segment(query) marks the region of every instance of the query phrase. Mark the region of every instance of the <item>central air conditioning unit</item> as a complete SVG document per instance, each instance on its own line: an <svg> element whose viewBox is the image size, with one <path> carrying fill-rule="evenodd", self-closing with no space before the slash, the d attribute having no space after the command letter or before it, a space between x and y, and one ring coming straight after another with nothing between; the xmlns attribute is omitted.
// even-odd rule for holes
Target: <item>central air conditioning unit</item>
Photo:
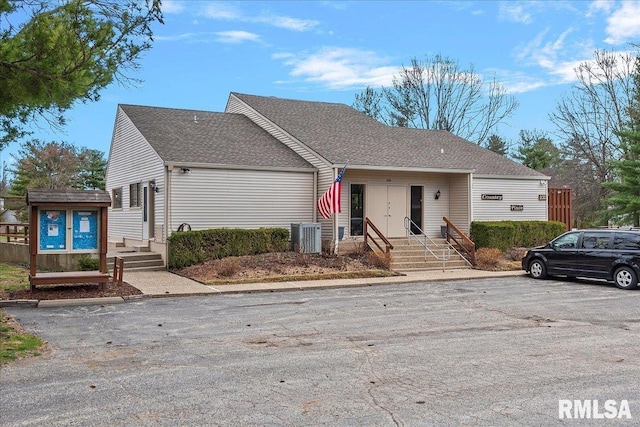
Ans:
<svg viewBox="0 0 640 427"><path fill-rule="evenodd" d="M291 242L292 250L301 253L321 253L321 223L291 223Z"/></svg>

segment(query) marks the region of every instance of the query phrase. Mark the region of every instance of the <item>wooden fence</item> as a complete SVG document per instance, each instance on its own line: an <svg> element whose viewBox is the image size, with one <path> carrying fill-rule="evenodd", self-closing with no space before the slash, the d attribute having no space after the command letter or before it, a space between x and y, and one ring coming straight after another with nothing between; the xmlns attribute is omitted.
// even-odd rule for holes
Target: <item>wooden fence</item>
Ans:
<svg viewBox="0 0 640 427"><path fill-rule="evenodd" d="M18 243L29 244L29 224L25 223L0 223L0 241L13 242Z"/></svg>
<svg viewBox="0 0 640 427"><path fill-rule="evenodd" d="M565 188L548 188L548 221L558 221L566 224L567 230L571 230L573 227L572 190Z"/></svg>

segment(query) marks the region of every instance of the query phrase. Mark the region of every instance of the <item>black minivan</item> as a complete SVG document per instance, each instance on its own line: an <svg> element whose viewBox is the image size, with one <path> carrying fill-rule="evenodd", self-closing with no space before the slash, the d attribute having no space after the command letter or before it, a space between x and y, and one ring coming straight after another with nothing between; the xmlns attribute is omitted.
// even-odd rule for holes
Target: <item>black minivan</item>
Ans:
<svg viewBox="0 0 640 427"><path fill-rule="evenodd" d="M625 289L636 289L638 285L638 278L640 274L640 230L630 229L588 229L570 231L559 236L546 245L528 250L522 261L522 269L528 272L534 278L540 279L548 276L559 275L573 278L579 277L603 279L613 281L618 288Z"/></svg>

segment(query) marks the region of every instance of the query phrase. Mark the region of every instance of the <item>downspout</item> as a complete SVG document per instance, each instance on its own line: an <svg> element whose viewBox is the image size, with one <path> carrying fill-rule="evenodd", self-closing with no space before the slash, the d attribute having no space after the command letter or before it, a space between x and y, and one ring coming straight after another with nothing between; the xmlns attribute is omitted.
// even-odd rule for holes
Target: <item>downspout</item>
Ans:
<svg viewBox="0 0 640 427"><path fill-rule="evenodd" d="M165 251L165 268L168 269L169 261L169 244L168 240L169 234L171 227L171 197L170 199L171 191L171 174L172 166L165 166L165 201L164 205L165 213L164 241Z"/></svg>
<svg viewBox="0 0 640 427"><path fill-rule="evenodd" d="M313 190L312 211L312 222L315 223L317 222L317 215L316 202L318 199L318 171L316 170L313 174Z"/></svg>
<svg viewBox="0 0 640 427"><path fill-rule="evenodd" d="M468 202L469 210L468 208L469 213L468 228L467 233L470 233L471 229L471 223L473 220L474 211L473 206L473 174L469 172L468 179Z"/></svg>

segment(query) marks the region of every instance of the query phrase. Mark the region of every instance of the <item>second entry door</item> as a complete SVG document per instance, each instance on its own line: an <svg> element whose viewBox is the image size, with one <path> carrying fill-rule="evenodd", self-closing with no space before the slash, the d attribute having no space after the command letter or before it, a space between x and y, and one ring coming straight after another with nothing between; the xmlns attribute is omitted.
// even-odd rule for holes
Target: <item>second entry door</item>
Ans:
<svg viewBox="0 0 640 427"><path fill-rule="evenodd" d="M376 227L387 237L402 237L406 235L404 227L404 219L407 214L407 188L403 186L379 185L369 185L370 193L368 199L368 205L367 214Z"/></svg>

